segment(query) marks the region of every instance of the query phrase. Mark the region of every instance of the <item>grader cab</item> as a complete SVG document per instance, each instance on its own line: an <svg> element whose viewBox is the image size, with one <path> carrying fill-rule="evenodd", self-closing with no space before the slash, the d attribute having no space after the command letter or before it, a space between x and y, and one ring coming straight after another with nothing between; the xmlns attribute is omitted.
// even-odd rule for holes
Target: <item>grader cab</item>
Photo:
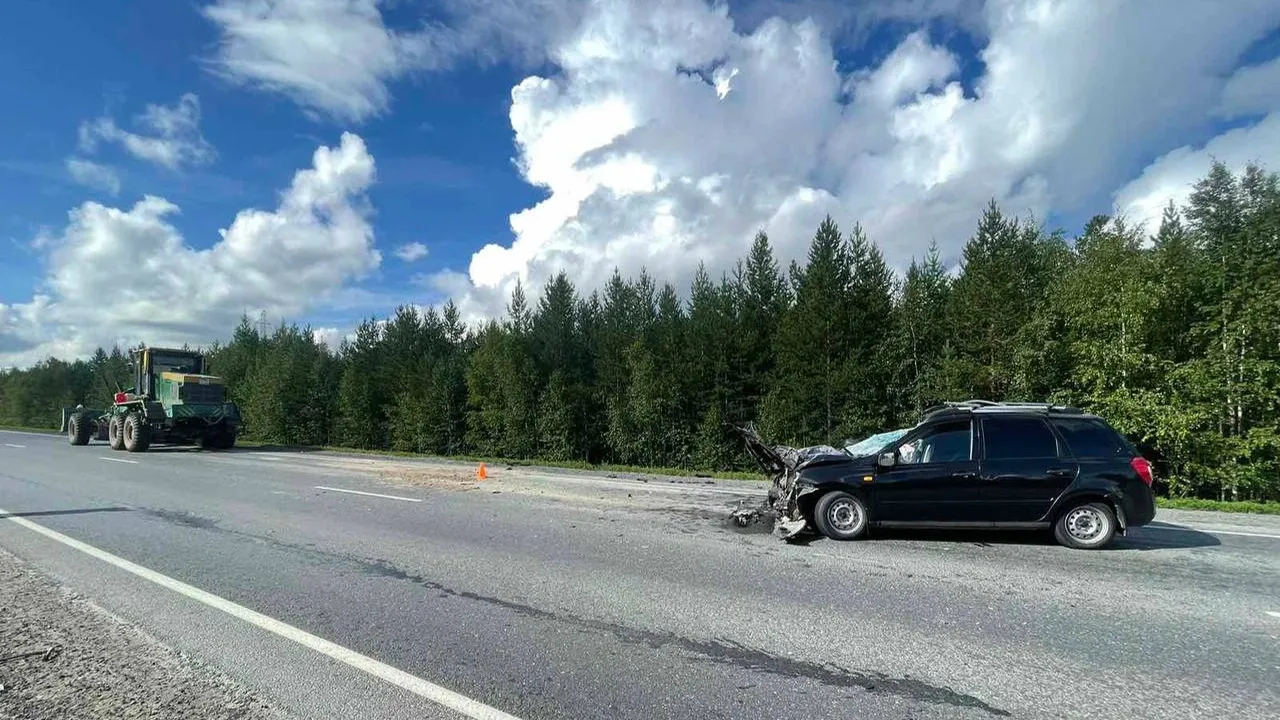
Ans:
<svg viewBox="0 0 1280 720"><path fill-rule="evenodd" d="M114 450L144 452L153 444L198 444L209 449L231 449L243 428L238 407L226 397L223 378L206 374L206 358L199 353L187 350L143 347L129 352L134 375L133 386L115 393L111 407L106 410L91 410L83 407L63 408L62 430L72 445L87 445L91 439L106 440Z"/></svg>

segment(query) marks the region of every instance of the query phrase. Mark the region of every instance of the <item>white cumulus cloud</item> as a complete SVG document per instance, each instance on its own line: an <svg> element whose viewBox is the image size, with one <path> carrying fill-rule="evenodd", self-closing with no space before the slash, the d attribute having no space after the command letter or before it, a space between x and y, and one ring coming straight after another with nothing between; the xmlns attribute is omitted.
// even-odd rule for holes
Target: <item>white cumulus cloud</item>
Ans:
<svg viewBox="0 0 1280 720"><path fill-rule="evenodd" d="M1280 169L1280 113L1272 113L1255 125L1234 129L1215 137L1202 147L1183 146L1167 153L1145 168L1140 176L1116 192L1115 211L1124 215L1131 224L1143 223L1149 233L1158 230L1162 214L1169 201L1180 207L1190 198L1195 183L1208 174L1215 159L1237 172L1251 162L1256 162L1273 171Z"/></svg>
<svg viewBox="0 0 1280 720"><path fill-rule="evenodd" d="M326 116L349 124L388 112L392 101L389 84L415 72L445 70L463 57L489 63L500 58L538 59L547 34L566 23L576 12L574 4L560 0L447 0L435 9L448 15L454 23L428 22L398 29L387 24L382 9L395 4L394 0L216 0L204 8L203 14L220 33L218 49L208 64L215 73L231 82L286 96L314 117Z"/></svg>
<svg viewBox="0 0 1280 720"><path fill-rule="evenodd" d="M0 366L26 364L44 356L77 357L110 343L197 344L224 337L245 311L253 318L261 311L276 319L293 317L323 302L350 281L364 277L381 263L364 194L375 178L375 164L360 137L346 133L337 147L320 147L315 151L312 167L298 171L274 210L241 210L212 246L201 250L189 244L169 220L180 208L162 197L146 196L125 210L89 201L72 210L64 230L41 243L48 271L31 302L0 306Z"/></svg>
<svg viewBox="0 0 1280 720"><path fill-rule="evenodd" d="M1245 67L1235 72L1223 89L1222 101L1217 113L1225 117L1232 118L1253 113L1268 113L1280 108L1280 56L1268 62Z"/></svg>
<svg viewBox="0 0 1280 720"><path fill-rule="evenodd" d="M96 152L101 141L117 143L133 157L174 170L211 163L216 157L216 152L200 132L200 101L194 93L186 93L172 106L151 104L134 120L141 132L133 132L122 129L111 116L102 116L81 124L79 131L80 151L87 153Z"/></svg>
<svg viewBox="0 0 1280 720"><path fill-rule="evenodd" d="M1164 210L1170 202L1179 207L1187 201L1194 188L1194 184L1208 173L1214 161L1221 162L1237 173L1250 163L1257 163L1271 170L1280 169L1280 56L1267 62L1241 67L1232 74L1220 90L1220 99L1211 114L1226 118L1260 116L1251 123L1229 129L1198 146L1184 145L1164 153L1148 165L1138 176L1115 192L1114 212L1122 214L1132 223L1143 223L1151 233L1157 230Z"/></svg>
<svg viewBox="0 0 1280 720"><path fill-rule="evenodd" d="M101 190L111 195L116 195L120 192L121 181L114 169L108 166L80 158L67 158L66 164L67 170L73 180L85 186Z"/></svg>
<svg viewBox="0 0 1280 720"><path fill-rule="evenodd" d="M429 251L427 246L420 242L413 242L401 245L395 251L396 256L406 263L414 262L427 256Z"/></svg>
<svg viewBox="0 0 1280 720"><path fill-rule="evenodd" d="M1013 213L1044 219L1051 211L1091 214L1152 157L1169 150L1169 140L1204 130L1242 51L1280 22L1280 5L1264 0L1241 0L1226 14L1216 2L1187 2L1171 13L1166 2L1087 3L1064 0L993 0L975 13L968 3L925 3L962 12L980 40L981 72L969 90L960 84L960 58L924 29L909 34L885 57L863 68L842 68L828 30L806 16L770 17L743 31L725 6L696 0L595 0L576 29L553 46L548 56L556 72L526 78L512 90L510 116L517 147L517 165L527 181L546 190L546 199L511 216L512 241L488 244L474 254L468 267L443 271L428 283L439 295L453 295L471 318L499 314L517 279L533 292L562 269L586 292L600 285L616 266L631 274L644 265L657 277L685 287L700 260L716 273L743 255L757 229L766 229L784 260L801 257L817 223L828 213L846 227L858 221L899 267L936 240L953 260L991 198Z"/></svg>

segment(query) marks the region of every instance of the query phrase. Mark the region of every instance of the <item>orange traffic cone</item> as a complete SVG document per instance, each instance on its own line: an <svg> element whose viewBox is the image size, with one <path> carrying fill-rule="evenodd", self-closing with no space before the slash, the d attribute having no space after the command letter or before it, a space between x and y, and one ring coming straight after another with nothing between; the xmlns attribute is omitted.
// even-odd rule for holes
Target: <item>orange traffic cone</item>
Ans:
<svg viewBox="0 0 1280 720"><path fill-rule="evenodd" d="M486 467L484 463L480 463L476 473L478 480L485 480L487 477L487 472Z"/></svg>

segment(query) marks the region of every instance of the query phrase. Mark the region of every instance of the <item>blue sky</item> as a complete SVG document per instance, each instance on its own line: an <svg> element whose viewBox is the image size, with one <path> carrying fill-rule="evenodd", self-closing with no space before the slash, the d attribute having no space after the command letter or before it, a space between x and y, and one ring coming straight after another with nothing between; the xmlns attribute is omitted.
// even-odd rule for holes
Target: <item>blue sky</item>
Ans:
<svg viewBox="0 0 1280 720"><path fill-rule="evenodd" d="M0 79L10 98L0 153L0 366L89 351L99 342L155 340L180 325L182 341L204 342L229 332L228 318L250 309L324 328L333 340L370 313L385 316L400 302L429 305L452 297L472 321L498 313L515 281L534 289L559 270L590 291L616 266L634 274L642 266L683 289L700 261L722 271L764 227L783 260L800 256L817 219L829 212L844 225L861 221L899 267L934 240L954 259L988 198L1074 233L1093 213L1116 211L1147 219L1168 199L1180 200L1209 161L1280 160L1280 9L1262 0L1241 0L1227 17L1206 2L1138 2L1117 6L1031 0L872 2L742 0L726 14L704 0L655 0L651 3L493 0L275 0L262 6L241 0L103 0L94 3L18 0L0 30ZM127 145L164 134L140 118L150 107L166 118L197 107L191 126L165 146L208 155L166 164ZM338 148L345 132L359 140L344 149L344 170L287 193L320 147ZM110 284L136 269L140 257L154 260L168 290L113 294ZM250 209L273 214L271 230L246 222L226 244L218 233ZM337 202L286 213L280 198L330 197ZM95 163L96 181L73 177L68 162ZM425 245L426 255L406 262L396 251L411 242ZM701 67L703 80L680 75L681 67ZM377 168L371 183L360 178L366 160ZM264 267L264 247L285 254ZM135 209L146 194L167 202ZM90 201L114 210L78 213Z"/></svg>
<svg viewBox="0 0 1280 720"><path fill-rule="evenodd" d="M204 70L201 61L217 40L216 30L187 3L162 0L105 0L92 3L18 2L17 18L0 27L0 81L25 102L5 119L10 131L0 136L0 192L7 199L3 233L10 240L0 252L0 302L15 303L29 299L40 271L38 255L21 249L41 228L63 225L69 208L89 198L126 204L146 193L160 194L181 206L182 214L173 220L193 247L210 247L240 207L272 205L277 192L320 144L333 144L345 124L306 117L287 99L229 86ZM420 263L387 262L367 286L380 293L409 292L412 275L465 262L480 243L508 238L507 215L539 200L544 194L521 180L512 166L511 128L507 116L510 89L520 78L511 68L465 68L450 74L403 81L392 113L361 126L361 134L378 163L380 180L369 195L377 210L378 243L388 256L400 243L424 242L430 251ZM197 92L201 102L203 135L219 153L215 165L177 173L134 161L120 148L109 148L95 160L120 163L121 191L116 197L93 192L69 179L62 160L75 152L79 123L108 112L124 125L148 103L169 104L185 92ZM317 322L329 315L349 318L349 312L318 312ZM66 21L74 7L75 22Z"/></svg>

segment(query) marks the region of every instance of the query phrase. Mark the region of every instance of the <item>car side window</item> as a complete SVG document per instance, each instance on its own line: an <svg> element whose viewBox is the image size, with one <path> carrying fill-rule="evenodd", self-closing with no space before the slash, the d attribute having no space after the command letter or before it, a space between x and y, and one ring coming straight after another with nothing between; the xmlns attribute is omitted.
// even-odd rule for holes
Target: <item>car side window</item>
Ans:
<svg viewBox="0 0 1280 720"><path fill-rule="evenodd" d="M909 465L966 461L972 459L972 434L970 422L964 421L941 424L930 429L920 436L896 447L899 463Z"/></svg>
<svg viewBox="0 0 1280 720"><path fill-rule="evenodd" d="M1058 458L1060 454L1057 438L1047 424L1039 418L1031 417L989 417L983 419L983 436L984 458L989 460L1038 459Z"/></svg>
<svg viewBox="0 0 1280 720"><path fill-rule="evenodd" d="M1068 448L1078 458L1112 458L1130 451L1124 438L1111 428L1095 420L1079 418L1054 418L1052 422L1062 436Z"/></svg>

